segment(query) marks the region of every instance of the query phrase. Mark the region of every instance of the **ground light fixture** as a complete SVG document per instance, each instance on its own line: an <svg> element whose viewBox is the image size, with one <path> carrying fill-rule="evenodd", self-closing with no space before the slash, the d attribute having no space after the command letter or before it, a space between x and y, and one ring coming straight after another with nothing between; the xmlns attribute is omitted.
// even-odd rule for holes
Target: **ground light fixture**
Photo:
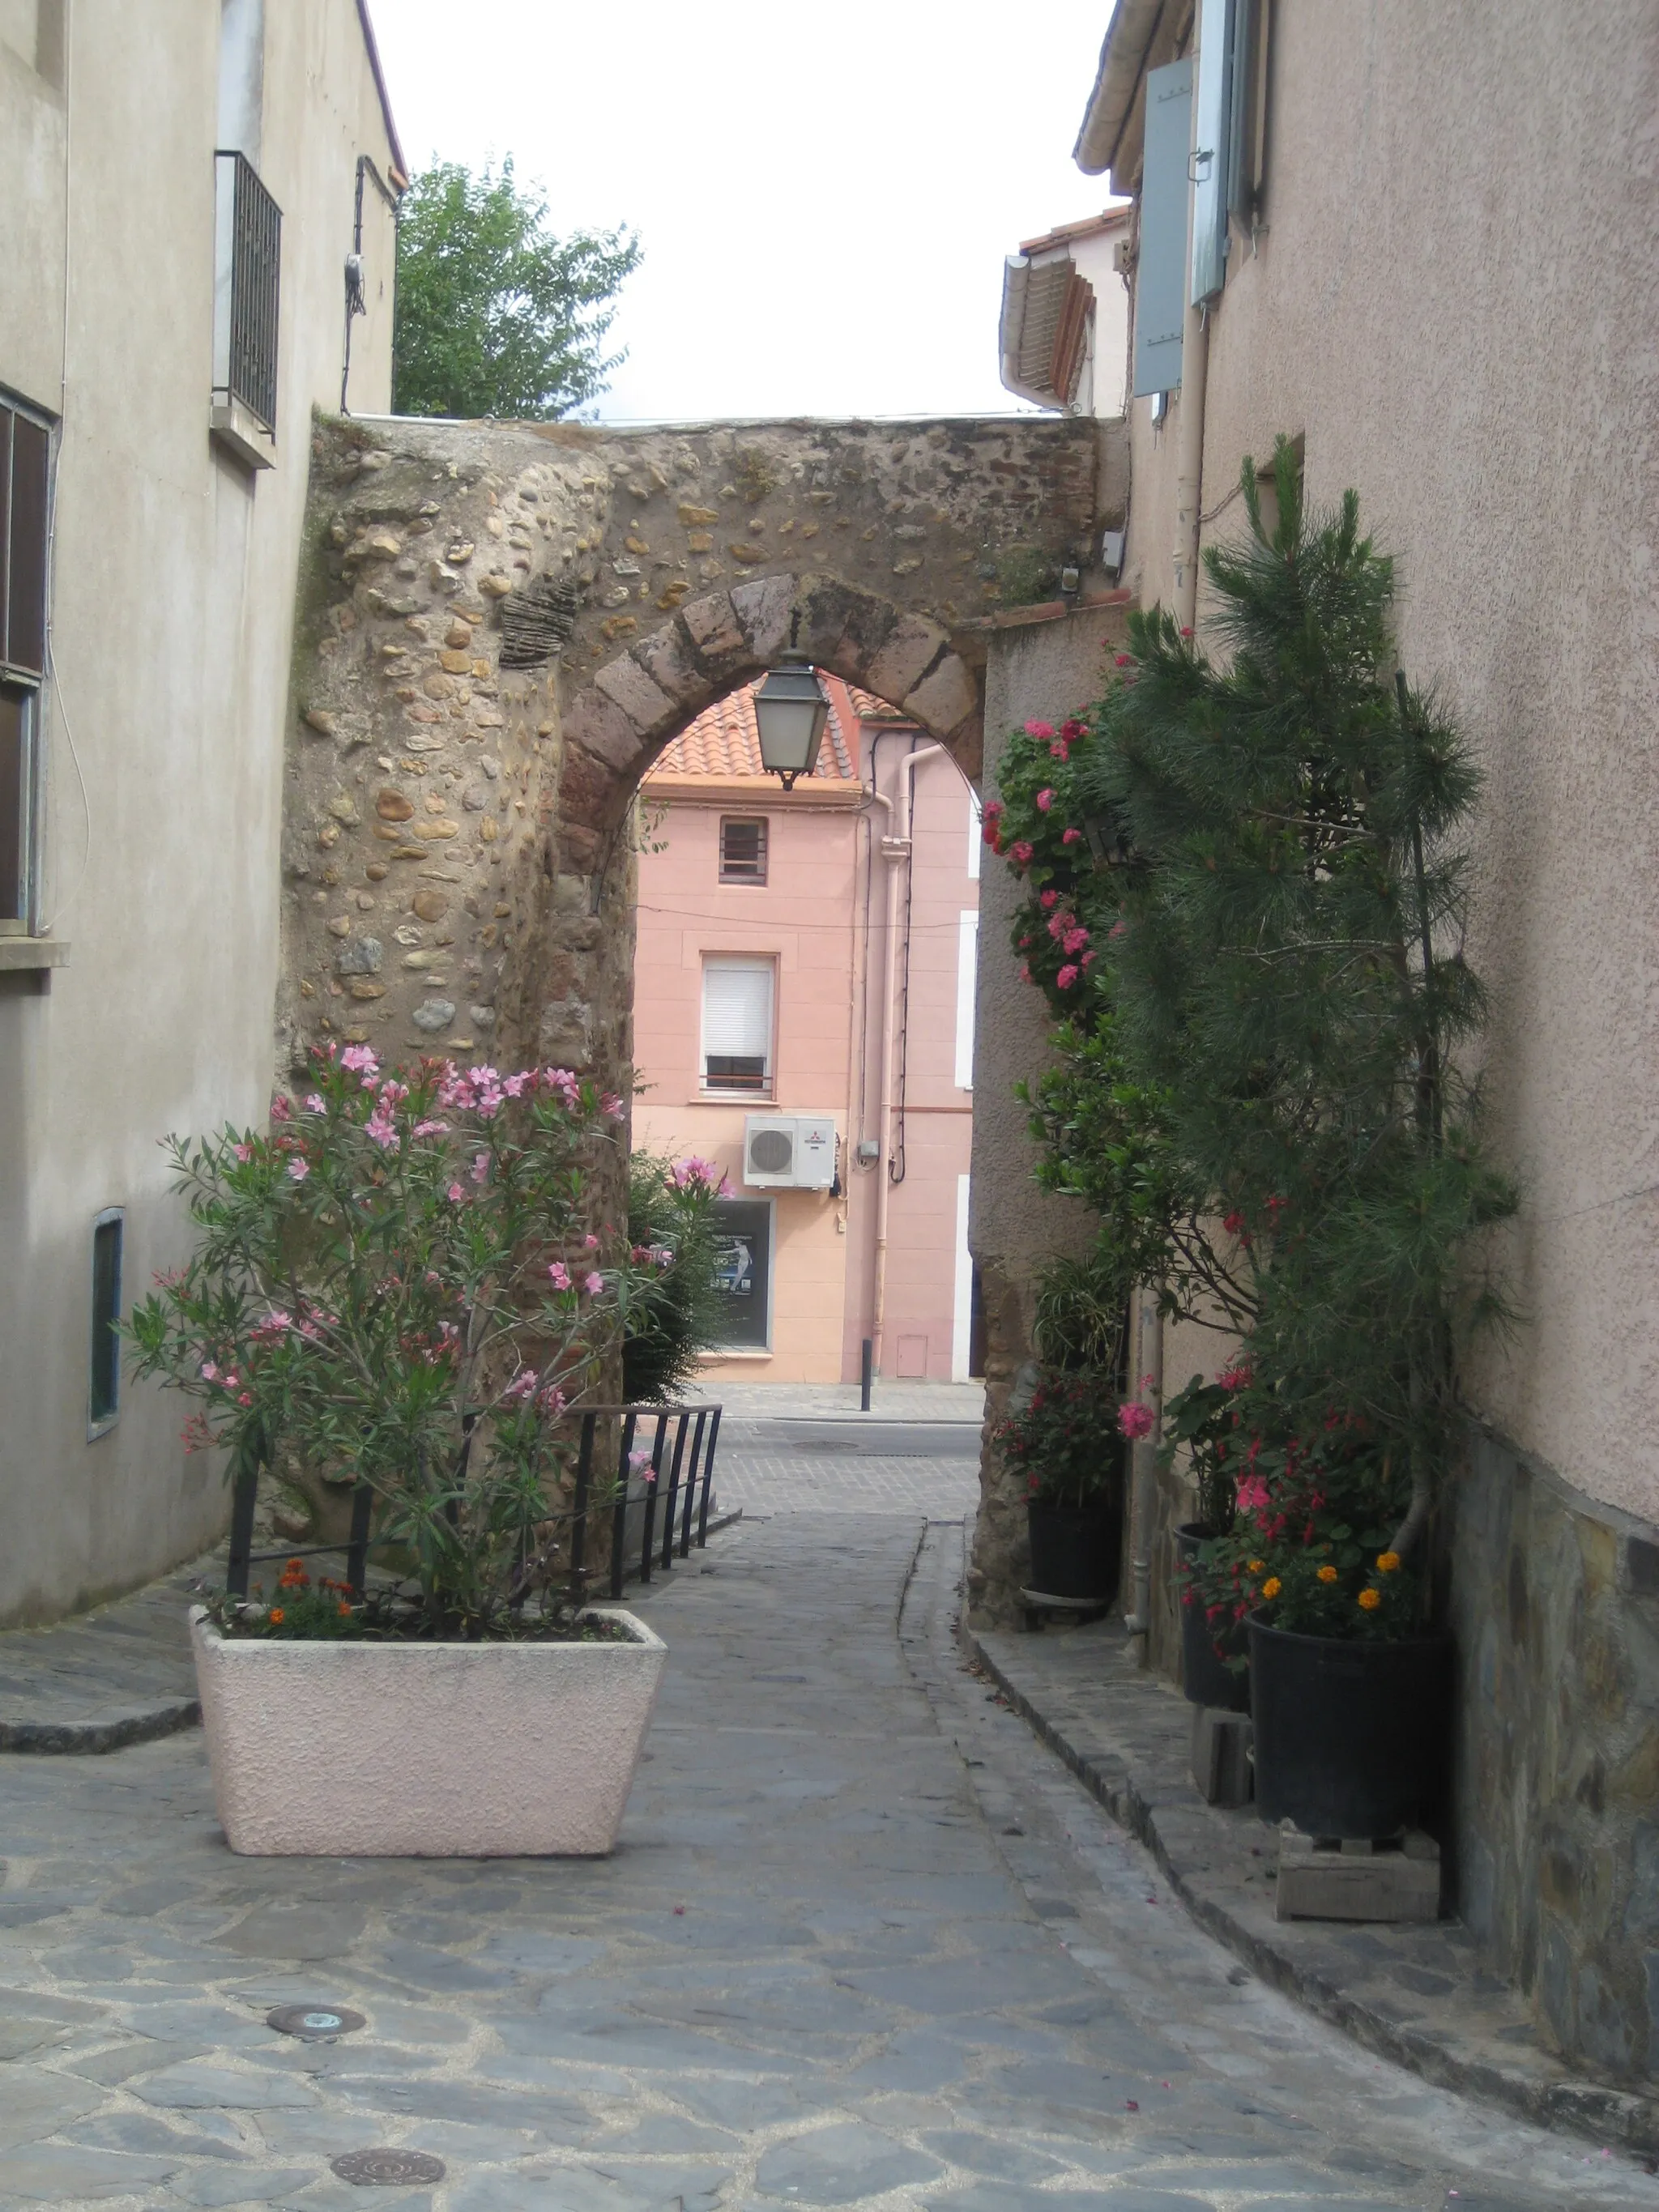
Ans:
<svg viewBox="0 0 1659 2212"><path fill-rule="evenodd" d="M792 790L797 776L813 774L829 712L815 670L805 656L788 652L782 655L754 696L762 761L766 772L778 775L786 791Z"/></svg>

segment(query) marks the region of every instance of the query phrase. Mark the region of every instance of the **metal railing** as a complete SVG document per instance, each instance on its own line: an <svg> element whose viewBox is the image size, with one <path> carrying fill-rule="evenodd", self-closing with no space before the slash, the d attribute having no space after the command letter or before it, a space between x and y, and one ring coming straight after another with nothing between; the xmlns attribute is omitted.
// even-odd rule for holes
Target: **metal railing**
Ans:
<svg viewBox="0 0 1659 2212"><path fill-rule="evenodd" d="M567 1587L571 1603L580 1605L588 1598L588 1525L598 1513L610 1515L609 1594L619 1601L628 1579L647 1583L707 1543L721 1407L644 1406L580 1407L569 1417L580 1421L570 1508ZM347 1586L363 1591L372 1541L373 1489L362 1480L355 1486L348 1542L254 1552L252 1540L260 1464L255 1460L235 1473L226 1583L228 1594L246 1598L252 1566L267 1561L345 1553ZM614 1476L596 1473L600 1422L617 1423L617 1460ZM649 1433L648 1448L635 1438Z"/></svg>
<svg viewBox="0 0 1659 2212"><path fill-rule="evenodd" d="M216 218L215 403L240 402L274 437L276 416L278 319L282 211L245 155L234 150L215 150Z"/></svg>

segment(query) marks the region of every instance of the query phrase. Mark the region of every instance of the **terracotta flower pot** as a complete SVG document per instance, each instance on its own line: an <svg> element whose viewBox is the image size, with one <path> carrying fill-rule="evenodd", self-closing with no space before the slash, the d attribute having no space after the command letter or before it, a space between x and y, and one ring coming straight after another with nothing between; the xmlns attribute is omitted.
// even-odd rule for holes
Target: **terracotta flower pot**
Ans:
<svg viewBox="0 0 1659 2212"><path fill-rule="evenodd" d="M617 1607L591 1609L625 1626L628 1642L416 1643L225 1638L197 1607L190 1619L216 1810L232 1850L241 1853L375 1856L601 1855L613 1848L663 1674L667 1647L635 1616Z"/></svg>

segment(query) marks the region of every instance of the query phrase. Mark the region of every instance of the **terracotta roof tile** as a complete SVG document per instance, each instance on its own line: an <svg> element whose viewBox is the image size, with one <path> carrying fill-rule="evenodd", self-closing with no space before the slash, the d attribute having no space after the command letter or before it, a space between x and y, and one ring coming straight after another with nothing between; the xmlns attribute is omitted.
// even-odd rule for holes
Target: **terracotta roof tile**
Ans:
<svg viewBox="0 0 1659 2212"><path fill-rule="evenodd" d="M702 776L717 781L763 777L752 686L744 684L708 707L664 749L651 769L650 775ZM856 782L859 772L854 754L851 753L835 695L842 687L831 684L829 720L812 780L836 782Z"/></svg>

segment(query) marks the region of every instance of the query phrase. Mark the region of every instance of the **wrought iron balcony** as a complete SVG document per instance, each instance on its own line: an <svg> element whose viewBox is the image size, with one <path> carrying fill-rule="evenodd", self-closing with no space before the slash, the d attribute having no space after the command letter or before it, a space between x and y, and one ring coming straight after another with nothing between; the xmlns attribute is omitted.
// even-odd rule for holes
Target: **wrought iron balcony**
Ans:
<svg viewBox="0 0 1659 2212"><path fill-rule="evenodd" d="M240 151L216 150L216 256L214 408L242 407L273 440L276 430L282 212L248 161Z"/></svg>

